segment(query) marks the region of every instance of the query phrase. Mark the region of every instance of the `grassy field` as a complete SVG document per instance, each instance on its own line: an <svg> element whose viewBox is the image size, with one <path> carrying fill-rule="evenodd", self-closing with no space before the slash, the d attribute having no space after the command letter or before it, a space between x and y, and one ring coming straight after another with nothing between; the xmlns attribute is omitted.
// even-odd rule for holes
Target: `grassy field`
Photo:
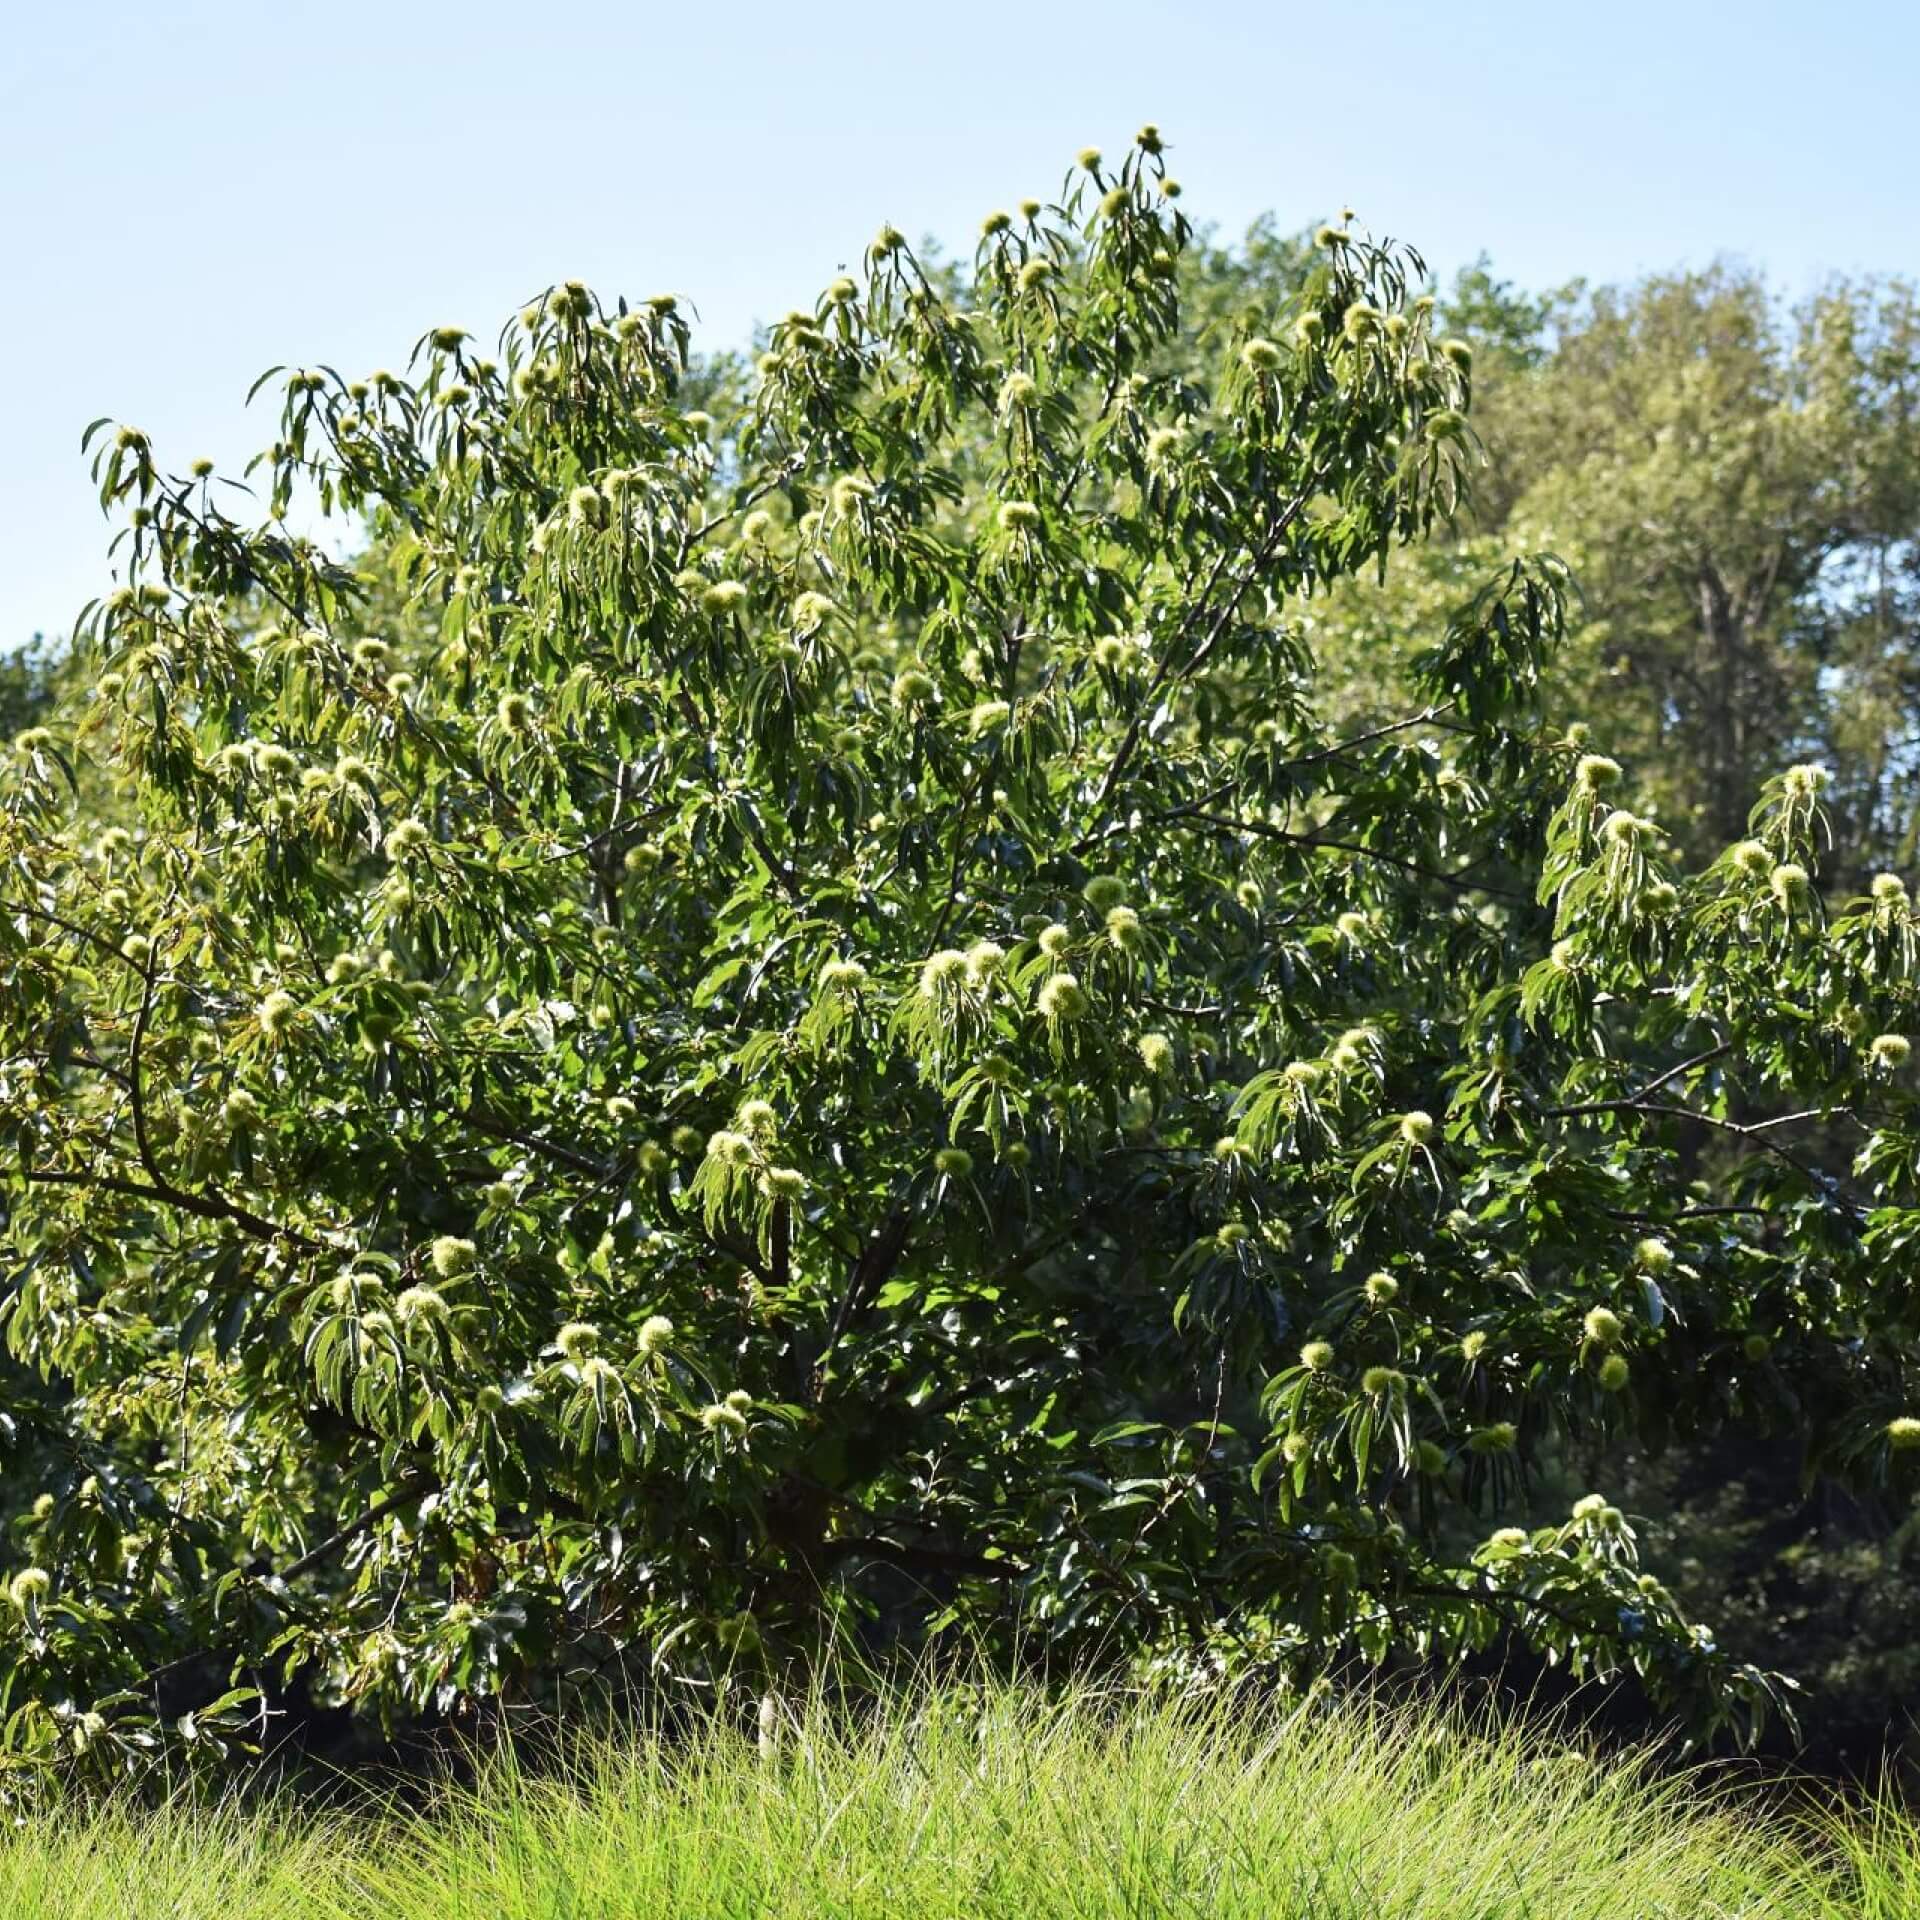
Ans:
<svg viewBox="0 0 1920 1920"><path fill-rule="evenodd" d="M782 1716L774 1749L717 1720L689 1739L586 1742L557 1770L494 1762L473 1787L447 1791L430 1813L301 1811L288 1803L46 1811L0 1832L0 1915L15 1920L665 1920L881 1920L1150 1920L1183 1915L1255 1920L1710 1920L1716 1916L1907 1920L1920 1915L1920 1838L1893 1812L1807 1826L1764 1817L1761 1802L1423 1712L1355 1708L1259 1718L1214 1707L967 1689L899 1697L889 1708L851 1718L816 1704Z"/></svg>

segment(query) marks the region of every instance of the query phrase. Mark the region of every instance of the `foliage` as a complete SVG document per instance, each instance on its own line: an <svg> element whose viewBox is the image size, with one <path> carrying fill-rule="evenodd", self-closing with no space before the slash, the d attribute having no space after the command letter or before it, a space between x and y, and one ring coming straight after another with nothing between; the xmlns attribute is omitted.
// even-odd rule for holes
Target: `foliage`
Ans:
<svg viewBox="0 0 1920 1920"><path fill-rule="evenodd" d="M1469 531L1397 554L1384 581L1344 582L1313 621L1322 695L1356 730L1403 712L1420 639L1507 542L1550 546L1580 583L1579 611L1542 687L1542 710L1589 728L1595 743L1635 766L1638 803L1691 852L1710 858L1720 835L1737 836L1754 783L1805 760L1827 767L1828 893L1864 887L1878 865L1914 878L1913 751L1920 738L1920 686L1913 681L1920 481L1908 430L1920 368L1912 288L1891 279L1832 284L1790 309L1757 276L1728 268L1657 276L1635 286L1523 297L1482 265L1461 276L1442 304L1447 322L1475 348L1475 426L1491 457L1477 484ZM1819 1699L1802 1759L1857 1772L1910 1725L1917 1691L1909 1633L1911 1490L1839 1486L1789 1426L1757 1445L1751 1435L1682 1439L1659 1455L1581 1445L1537 1490L1528 1517L1551 1518L1556 1482L1601 1477L1642 1519L1642 1544L1686 1604L1708 1607L1729 1652L1798 1674ZM1860 1139L1845 1115L1804 1121L1775 1137L1825 1168L1844 1171ZM1701 1138L1687 1150L1711 1160L1716 1143Z"/></svg>
<svg viewBox="0 0 1920 1920"><path fill-rule="evenodd" d="M25 728L39 722L52 705L55 697L55 672L42 639L37 635L31 643L0 657L0 739L8 738Z"/></svg>
<svg viewBox="0 0 1920 1920"><path fill-rule="evenodd" d="M1579 615L1542 696L1546 712L1589 724L1600 742L1644 768L1643 799L1688 850L1703 856L1739 833L1752 791L1791 763L1815 759L1833 774L1827 802L1840 870L1862 885L1876 864L1911 864L1920 841L1913 776L1920 697L1912 666L1920 599L1920 465L1909 423L1920 400L1920 320L1911 286L1896 280L1832 284L1797 308L1785 308L1758 276L1728 269L1658 276L1626 288L1571 287L1547 298L1518 295L1482 264L1460 275L1442 310L1476 355L1475 429L1488 453L1465 536L1408 550L1379 586L1338 592L1317 630L1324 668L1353 684L1352 712L1387 711L1410 690L1406 662L1431 616L1441 568L1458 580L1488 550L1544 546L1569 563L1580 589Z"/></svg>
<svg viewBox="0 0 1920 1920"><path fill-rule="evenodd" d="M11 1531L0 1694L9 1749L113 1774L178 1738L224 1753L282 1683L392 1719L660 1675L781 1666L827 1637L967 1632L1000 1649L1304 1678L1347 1650L1453 1655L1513 1631L1581 1672L1633 1672L1698 1725L1758 1720L1776 1689L1685 1617L1602 1496L1539 1528L1489 1527L1555 1444L1798 1423L1836 1472L1908 1484L1915 1119L1904 1076L1915 933L1904 888L1822 901L1822 782L1798 769L1761 792L1750 839L1695 875L1613 793L1619 770L1531 714L1565 596L1553 562L1505 561L1409 662L1414 704L1345 735L1322 697L1307 610L1453 510L1472 459L1470 351L1436 335L1417 257L1332 227L1287 306L1256 281L1194 334L1177 294L1188 230L1150 130L1117 166L1084 154L1056 203L989 219L966 287L928 277L891 227L851 275L775 327L753 375L686 399L687 328L673 298L609 307L572 282L531 303L491 357L451 326L424 336L407 375L293 371L254 529L128 426L92 436L128 577L81 625L91 691L12 745L0 818L0 1104L9 1249L0 1312L30 1388L5 1387L0 1440L54 1469ZM301 487L369 524L369 563L336 563L278 518ZM1855 1175L1812 1164L1775 1131L1787 1109L1848 1116L1867 1136ZM73 800L74 777L115 781L116 824ZM1445 1553L1440 1521L1465 1512L1482 1538Z"/></svg>
<svg viewBox="0 0 1920 1920"><path fill-rule="evenodd" d="M1586 644L1596 667L1575 695L1575 710L1649 767L1648 790L1669 829L1700 850L1738 835L1750 792L1795 759L1820 759L1835 775L1827 803L1850 877L1863 885L1872 861L1912 863L1920 843L1912 764L1920 690L1914 674L1920 469L1912 423L1920 396L1920 307L1903 281L1835 283L1793 310L1784 308L1757 275L1723 268L1655 277L1626 290L1573 288L1550 303L1540 335L1553 349L1533 371L1489 382L1480 426L1496 456L1483 497L1489 526L1546 529L1572 545L1593 625Z"/></svg>
<svg viewBox="0 0 1920 1920"><path fill-rule="evenodd" d="M1841 1827L1859 1863L1837 1868L1757 1818L1758 1803L1717 1802L1690 1782L1456 1717L1402 1710L1073 1695L952 1684L898 1693L856 1716L819 1691L791 1705L769 1697L763 1735L724 1711L616 1743L575 1736L561 1766L542 1772L497 1753L471 1789L447 1790L422 1818L178 1801L157 1815L120 1807L38 1818L0 1836L0 1904L21 1919L97 1920L159 1910L193 1920L444 1920L474 1914L526 1920L558 1914L925 1916L1299 1916L1301 1920L1501 1920L1551 1912L1559 1920L1742 1915L1748 1920L1893 1920L1912 1906L1872 1900L1914 1856L1908 1822Z"/></svg>

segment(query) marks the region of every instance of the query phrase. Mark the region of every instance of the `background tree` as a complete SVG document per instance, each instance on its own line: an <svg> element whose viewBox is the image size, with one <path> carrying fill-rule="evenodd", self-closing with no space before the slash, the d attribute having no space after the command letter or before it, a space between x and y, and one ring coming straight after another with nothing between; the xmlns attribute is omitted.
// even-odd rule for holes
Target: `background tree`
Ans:
<svg viewBox="0 0 1920 1920"><path fill-rule="evenodd" d="M388 1715L605 1681L638 1664L701 1680L813 1650L835 1630L880 1640L961 1625L989 1645L1306 1675L1348 1648L1450 1657L1512 1631L1581 1671L1634 1672L1703 1724L1764 1713L1774 1687L1688 1620L1600 1494L1537 1529L1492 1524L1568 1441L1798 1422L1838 1473L1898 1487L1915 1457L1907 1255L1916 1139L1904 1079L1915 931L1897 878L1827 912L1814 882L1825 795L1811 768L1764 787L1750 838L1691 876L1619 794L1619 767L1532 716L1565 587L1551 563L1510 561L1431 635L1404 710L1355 730L1327 713L1306 614L1454 509L1470 453L1471 350L1437 335L1418 258L1330 226L1298 291L1223 299L1195 338L1178 299L1186 228L1151 128L1117 165L1083 153L1057 204L990 216L963 290L883 227L861 267L776 326L751 377L687 404L685 323L671 297L609 307L572 282L531 303L490 355L454 326L424 336L407 375L293 371L254 529L128 426L96 435L102 496L127 518L127 583L82 623L89 689L11 745L0 830L0 1124L6 1143L6 1339L41 1384L5 1407L8 1442L62 1462L14 1534L0 1669L11 1749L127 1765L174 1723L191 1742L226 1740L270 1672ZM1858 1115L1873 1139L1844 1179L1733 1114L1754 1098ZM337 564L277 519L299 485L369 522L368 565ZM74 802L74 763L115 782L116 823ZM1704 1165L1681 1150L1702 1129L1731 1149Z"/></svg>
<svg viewBox="0 0 1920 1920"><path fill-rule="evenodd" d="M31 642L9 654L0 655L0 738L8 738L40 720L55 698L54 671L43 637L36 634Z"/></svg>
<svg viewBox="0 0 1920 1920"><path fill-rule="evenodd" d="M1518 294L1482 265L1461 276L1445 305L1449 323L1475 347L1480 388L1474 428L1489 459L1455 543L1412 549L1381 584L1344 592L1321 647L1331 670L1351 677L1354 711L1386 702L1379 669L1414 653L1437 594L1463 587L1491 553L1516 541L1546 546L1569 562L1581 589L1581 615L1557 667L1547 709L1582 721L1639 768L1664 824L1696 853L1737 836L1757 783L1797 760L1817 760L1833 774L1827 807L1847 880L1915 856L1913 753L1920 726L1913 665L1920 464L1912 425L1920 395L1920 333L1912 288L1896 280L1838 284L1787 310L1757 275L1723 267L1594 291L1580 284L1544 299Z"/></svg>
<svg viewBox="0 0 1920 1920"><path fill-rule="evenodd" d="M1545 315L1546 357L1488 389L1479 424L1493 455L1484 525L1567 533L1592 621L1588 647L1613 689L1594 685L1581 710L1644 767L1668 827L1699 848L1737 837L1756 784L1796 759L1819 759L1835 776L1827 800L1851 881L1887 861L1914 858L1914 539L1920 528L1920 457L1913 429L1920 398L1920 310L1904 282L1839 284L1786 312L1757 275L1724 268L1651 279L1625 291L1570 289Z"/></svg>

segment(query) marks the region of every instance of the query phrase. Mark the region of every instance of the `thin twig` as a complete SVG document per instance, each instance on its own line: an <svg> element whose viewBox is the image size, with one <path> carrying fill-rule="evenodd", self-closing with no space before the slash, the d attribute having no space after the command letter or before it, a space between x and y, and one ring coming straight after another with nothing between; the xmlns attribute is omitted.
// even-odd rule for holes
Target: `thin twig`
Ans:
<svg viewBox="0 0 1920 1920"><path fill-rule="evenodd" d="M1317 468L1305 487L1279 512L1254 552L1244 582L1222 602L1208 635L1184 666L1175 665L1198 615L1205 609L1229 561L1234 557L1233 549L1224 546L1198 597L1192 602L1109 765L1093 803L1092 812L1096 819L1104 810L1138 746L1147 718L1164 686L1172 679L1185 680L1201 669L1223 632L1237 602L1271 557L1283 534L1323 485L1325 470Z"/></svg>
<svg viewBox="0 0 1920 1920"><path fill-rule="evenodd" d="M1265 822L1241 820L1197 812L1189 816L1192 820L1224 832L1246 833L1281 841L1308 851L1341 852L1375 860L1462 891L1477 891L1522 904L1532 905L1531 896L1475 877L1469 872L1450 873L1362 843L1328 839L1300 833Z"/></svg>

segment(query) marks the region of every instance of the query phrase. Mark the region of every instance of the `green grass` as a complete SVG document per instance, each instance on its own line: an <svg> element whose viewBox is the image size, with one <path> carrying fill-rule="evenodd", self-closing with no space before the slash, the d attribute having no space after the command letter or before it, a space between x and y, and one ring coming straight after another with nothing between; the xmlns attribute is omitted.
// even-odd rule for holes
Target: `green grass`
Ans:
<svg viewBox="0 0 1920 1920"><path fill-rule="evenodd" d="M775 1754L717 1718L686 1738L581 1741L562 1767L534 1770L496 1759L472 1789L447 1790L428 1814L305 1812L286 1802L45 1811L0 1832L0 1914L14 1920L481 1920L829 1920L1032 1920L1220 1916L1222 1920L1710 1920L1714 1917L1903 1920L1920 1916L1920 1836L1890 1805L1852 1825L1792 1826L1765 1817L1762 1803L1423 1710L1353 1707L1302 1715L1080 1695L1062 1702L1010 1687L903 1693L877 1711L849 1717L816 1701L785 1717Z"/></svg>

